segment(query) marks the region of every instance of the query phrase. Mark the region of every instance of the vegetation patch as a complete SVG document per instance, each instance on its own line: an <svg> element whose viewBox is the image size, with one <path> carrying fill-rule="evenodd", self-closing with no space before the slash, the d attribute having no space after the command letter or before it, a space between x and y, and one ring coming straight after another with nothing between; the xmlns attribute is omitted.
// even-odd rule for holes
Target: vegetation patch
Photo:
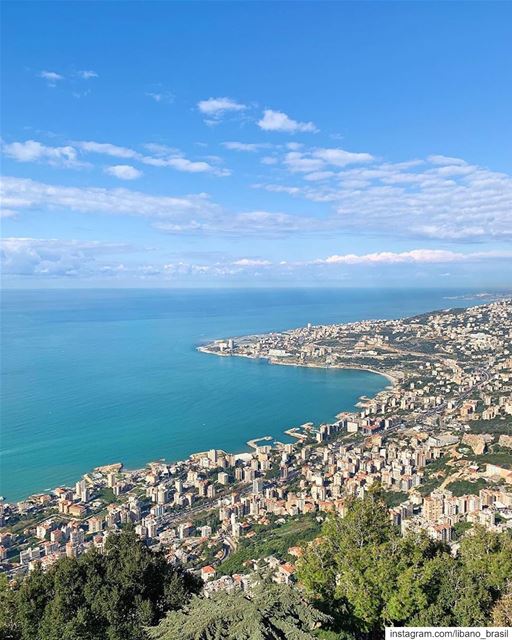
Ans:
<svg viewBox="0 0 512 640"><path fill-rule="evenodd" d="M145 626L157 624L167 611L180 608L186 604L192 594L200 592L201 581L188 572L170 565L162 552L151 552L130 527L117 535L111 535L107 538L105 554L92 549L78 558L64 558L59 560L45 573L39 564L18 586L10 587L5 576L0 576L0 638L11 640L97 640L101 639L124 640L146 640Z"/></svg>
<svg viewBox="0 0 512 640"><path fill-rule="evenodd" d="M383 492L383 499L389 509L397 506L408 499L408 494L404 492Z"/></svg>
<svg viewBox="0 0 512 640"><path fill-rule="evenodd" d="M270 525L256 529L256 535L250 539L243 539L236 552L218 567L219 574L231 575L235 573L242 573L246 572L245 561L255 560L274 555L281 559L288 559L288 549L311 540L319 535L321 527L315 517L308 515L290 519L279 527L274 523Z"/></svg>
<svg viewBox="0 0 512 640"><path fill-rule="evenodd" d="M498 452L492 452L485 454L474 456L471 459L471 461L481 466L486 464L490 464L498 466L507 469L512 469L512 452L500 451Z"/></svg>
<svg viewBox="0 0 512 640"><path fill-rule="evenodd" d="M505 418L499 417L489 420L471 420L469 424L470 426L470 432L476 434L485 434L483 433L502 435L500 434L512 435L512 417L508 416Z"/></svg>
<svg viewBox="0 0 512 640"><path fill-rule="evenodd" d="M425 496L431 493L435 489L440 486L452 470L452 468L447 464L450 459L447 455L442 457L428 464L425 470L425 476L423 484L419 486L417 490L421 495Z"/></svg>
<svg viewBox="0 0 512 640"><path fill-rule="evenodd" d="M459 497L465 495L478 495L479 491L487 486L487 482L484 478L480 478L475 481L463 480L457 480L448 484L446 487L446 489L452 492L454 496Z"/></svg>

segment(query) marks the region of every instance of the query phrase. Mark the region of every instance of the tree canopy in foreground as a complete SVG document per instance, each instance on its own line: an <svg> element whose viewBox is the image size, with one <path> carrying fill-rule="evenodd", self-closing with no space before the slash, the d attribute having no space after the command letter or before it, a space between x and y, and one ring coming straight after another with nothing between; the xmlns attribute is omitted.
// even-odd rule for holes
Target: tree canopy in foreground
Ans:
<svg viewBox="0 0 512 640"><path fill-rule="evenodd" d="M46 573L37 568L14 589L0 580L0 638L7 640L215 640L307 640L314 638L370 640L384 637L384 626L508 626L512 620L512 530L496 533L477 526L463 536L459 551L454 557L446 545L433 540L424 533L411 531L404 536L391 523L386 506L378 492L370 492L365 498L350 500L345 517L330 516L323 527L321 536L305 546L305 552L298 564L299 587L287 587L261 581L249 594L220 592L209 598L190 596L200 591L200 581L185 571L168 565L163 554L151 552L131 530L108 537L104 555L92 550L77 559L61 559Z"/></svg>
<svg viewBox="0 0 512 640"><path fill-rule="evenodd" d="M18 589L12 589L4 582L0 587L0 637L9 640L141 640L146 637L145 626L156 624L168 611L184 606L191 594L199 592L201 582L190 574L169 564L162 553L154 553L143 544L132 530L126 530L117 535L108 535L105 553L100 553L93 549L78 558L62 558L45 573L38 567L25 578Z"/></svg>
<svg viewBox="0 0 512 640"><path fill-rule="evenodd" d="M155 640L312 640L316 637L312 632L323 622L328 622L329 618L306 601L299 590L283 585L260 583L248 595L240 591L230 594L223 592L214 593L210 598L193 598L188 606L183 610L170 613L161 622L156 629L151 630L150 637Z"/></svg>
<svg viewBox="0 0 512 640"><path fill-rule="evenodd" d="M361 500L352 500L345 518L333 515L325 524L322 537L308 547L298 566L299 578L316 603L335 618L338 629L360 637L380 637L385 626L491 626L493 620L506 620L512 589L512 532L496 533L477 526L462 540L459 553L454 557L447 546L431 539L423 532L409 532L403 537L391 523L385 506L378 493L371 493Z"/></svg>

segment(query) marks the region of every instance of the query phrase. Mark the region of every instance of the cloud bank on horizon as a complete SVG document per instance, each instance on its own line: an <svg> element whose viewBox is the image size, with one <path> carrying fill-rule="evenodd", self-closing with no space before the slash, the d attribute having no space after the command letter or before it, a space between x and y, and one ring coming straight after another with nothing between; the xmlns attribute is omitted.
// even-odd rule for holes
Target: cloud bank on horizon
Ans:
<svg viewBox="0 0 512 640"><path fill-rule="evenodd" d="M34 61L25 65L22 118L9 103L1 143L3 166L1 197L4 234L1 247L4 281L12 285L29 283L46 287L51 282L147 284L362 284L405 284L415 278L426 286L443 278L443 284L502 286L512 274L512 174L500 162L495 165L453 155L453 143L431 145L404 137L396 130L385 136L379 131L373 146L353 113L356 133L351 132L350 118L322 113L321 101L294 101L262 86L253 94L218 75L218 92L203 92L198 81L193 91L163 78L150 84L140 74L129 81L132 97L116 115L101 108L112 100L112 86L107 83L118 70L113 62L102 68L97 62L54 66L45 58L43 49L41 69L34 71ZM117 125L117 119L140 123L134 128ZM11 56L9 66L22 73ZM88 118L92 104L96 116ZM345 131L342 137L332 125Z"/></svg>

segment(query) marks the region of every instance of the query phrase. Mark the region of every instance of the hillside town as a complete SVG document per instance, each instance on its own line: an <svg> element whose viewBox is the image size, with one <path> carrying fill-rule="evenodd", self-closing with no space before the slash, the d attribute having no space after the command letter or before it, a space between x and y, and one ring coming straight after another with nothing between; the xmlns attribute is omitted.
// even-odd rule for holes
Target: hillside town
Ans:
<svg viewBox="0 0 512 640"><path fill-rule="evenodd" d="M150 548L163 549L170 562L186 566L203 578L206 594L219 590L246 589L257 572L266 572L277 582L289 584L295 581L295 563L303 551L303 544L315 540L328 513L344 514L349 500L379 488L389 506L389 517L401 530L424 529L432 538L447 543L455 554L461 539L476 523L496 532L512 527L512 300L502 300L472 308L441 311L401 320L371 320L338 325L308 326L284 332L222 340L200 347L201 351L220 356L263 358L276 365L369 369L387 376L391 384L373 398L362 397L355 411L340 413L332 423L301 425L284 433L282 443L265 435L248 443L249 452L236 453L214 450L193 454L186 460L170 463L159 459L138 470L125 469L121 462L93 469L70 487L62 486L15 503L0 502L0 569L14 580L40 564L46 569L63 556L76 557L93 547L102 550L108 537L129 523Z"/></svg>

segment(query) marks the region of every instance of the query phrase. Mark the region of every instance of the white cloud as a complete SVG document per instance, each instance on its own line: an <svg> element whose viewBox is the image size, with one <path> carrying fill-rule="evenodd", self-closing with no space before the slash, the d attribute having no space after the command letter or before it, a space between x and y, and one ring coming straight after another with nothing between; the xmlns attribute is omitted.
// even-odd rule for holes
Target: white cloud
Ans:
<svg viewBox="0 0 512 640"><path fill-rule="evenodd" d="M86 152L108 155L113 157L129 159L130 158L137 158L140 154L131 149L108 143L100 143L93 141L80 141L75 143L77 147Z"/></svg>
<svg viewBox="0 0 512 640"><path fill-rule="evenodd" d="M282 212L271 212L263 210L256 210L236 214L235 216L226 218L223 223L225 227L235 232L258 233L264 235L278 235L306 231L311 228L311 224L315 222L311 219Z"/></svg>
<svg viewBox="0 0 512 640"><path fill-rule="evenodd" d="M192 161L182 155L180 151L160 144L149 143L143 146L154 155L150 156L142 154L132 149L108 143L100 143L92 141L81 141L75 143L79 148L85 152L102 154L123 159L131 159L153 167L170 167L179 171L191 173L209 173L219 176L225 176L230 175L230 170L214 166L205 161Z"/></svg>
<svg viewBox="0 0 512 640"><path fill-rule="evenodd" d="M337 148L321 148L315 150L312 155L317 158L319 158L327 163L327 164L342 167L351 164L366 163L370 162L374 159L372 155L368 153L358 153L350 152Z"/></svg>
<svg viewBox="0 0 512 640"><path fill-rule="evenodd" d="M320 171L325 166L325 162L320 159L306 156L300 152L294 151L290 151L285 156L284 163L291 172L311 172Z"/></svg>
<svg viewBox="0 0 512 640"><path fill-rule="evenodd" d="M312 151L305 152L294 150L285 154L284 161L285 166L292 172L315 173L320 172L329 166L343 167L350 164L370 163L374 158L370 153L355 153L336 148L319 148Z"/></svg>
<svg viewBox="0 0 512 640"><path fill-rule="evenodd" d="M292 133L299 132L317 132L318 130L313 122L300 122L292 119L285 113L268 109L264 111L263 117L257 123L260 128L266 131L275 131Z"/></svg>
<svg viewBox="0 0 512 640"><path fill-rule="evenodd" d="M86 80L95 78L99 77L97 73L95 71L89 70L80 70L82 71L78 71L78 76L83 79Z"/></svg>
<svg viewBox="0 0 512 640"><path fill-rule="evenodd" d="M73 143L74 146L50 147L33 140L29 140L25 142L16 142L3 145L3 152L8 156L20 162L33 162L40 161L55 165L71 167L83 167L89 165L78 160L77 148L84 153L93 153L126 160L130 160L156 167L169 167L183 172L194 173L210 173L217 176L228 176L231 172L227 169L213 165L203 160L193 161L185 157L177 150L162 145L152 144L145 145L147 149L153 152L155 156L145 155L133 149L108 143L101 143L93 141L78 141ZM139 176L142 172L130 166L130 171L124 170L124 174L134 176L126 179L132 179ZM120 177L122 170L114 169L108 173ZM215 162L220 161L216 157ZM128 165L118 165L124 167Z"/></svg>
<svg viewBox="0 0 512 640"><path fill-rule="evenodd" d="M146 96L150 97L156 102L160 103L173 104L175 97L171 92L165 91L159 92L146 92Z"/></svg>
<svg viewBox="0 0 512 640"><path fill-rule="evenodd" d="M227 97L221 97L215 98L211 97L197 103L198 110L204 115L215 120L219 119L228 112L232 112L234 113L243 111L247 109L247 106L232 99Z"/></svg>
<svg viewBox="0 0 512 640"><path fill-rule="evenodd" d="M263 189L270 192L277 193L286 193L292 196L300 196L303 192L302 188L283 185L273 184L257 184L251 185L255 188Z"/></svg>
<svg viewBox="0 0 512 640"><path fill-rule="evenodd" d="M146 217L158 220L167 220L171 218L177 221L190 223L195 215L206 220L216 212L217 208L204 193L180 197L166 196L157 196L123 188L110 189L97 187L72 187L46 184L28 179L8 177L3 177L1 184L2 205L11 210L40 209L97 214L129 215Z"/></svg>
<svg viewBox="0 0 512 640"><path fill-rule="evenodd" d="M196 217L190 221L177 223L173 221L158 221L153 225L163 232L175 234L192 233L223 235L246 236L256 235L263 237L277 237L291 233L308 232L314 228L315 221L311 219L280 212L273 212L258 210L231 214L221 211L215 216L201 217Z"/></svg>
<svg viewBox="0 0 512 640"><path fill-rule="evenodd" d="M492 259L502 260L512 258L512 251L495 251L464 253L435 249L417 249L405 252L379 252L360 255L353 254L333 255L326 258L313 261L309 264L344 265L385 265L408 264L439 264L463 262L478 261Z"/></svg>
<svg viewBox="0 0 512 640"><path fill-rule="evenodd" d="M476 167L469 165L463 164L465 165L451 165L449 164L445 166L441 166L437 168L432 170L432 173L439 176L461 176L469 174L476 170Z"/></svg>
<svg viewBox="0 0 512 640"><path fill-rule="evenodd" d="M142 172L134 167L129 165L113 165L115 166L110 166L105 169L105 172L113 176L123 180L133 180L139 178L142 174Z"/></svg>
<svg viewBox="0 0 512 640"><path fill-rule="evenodd" d="M15 142L2 145L3 154L19 162L45 162L52 165L64 166L77 168L87 166L78 160L76 148L70 146L52 147L44 145L34 140L29 140L22 142Z"/></svg>
<svg viewBox="0 0 512 640"><path fill-rule="evenodd" d="M130 246L121 244L53 239L42 239L26 237L3 238L0 245L3 273L7 275L53 277L59 276L72 277L92 275L101 269L101 258L105 256L128 252L133 250Z"/></svg>
<svg viewBox="0 0 512 640"><path fill-rule="evenodd" d="M221 144L227 149L232 150L244 152L256 152L265 149L271 148L275 145L264 143L245 143L234 141L228 141Z"/></svg>
<svg viewBox="0 0 512 640"><path fill-rule="evenodd" d="M57 82L64 80L64 76L56 72L44 70L38 73L39 77L45 79L50 87L55 87Z"/></svg>
<svg viewBox="0 0 512 640"><path fill-rule="evenodd" d="M262 273L269 277L317 278L321 272L322 277L329 277L329 273L339 275L351 269L379 267L379 273L388 268L396 273L396 269L407 268L411 265L433 267L449 264L456 270L456 264L502 262L509 264L512 257L512 251L455 252L438 249L418 249L402 252L388 251L364 254L343 254L306 262L294 262L286 260L273 261L259 257L243 257L234 259L227 254L204 253L188 257L194 262L188 261L184 253L173 262L149 264L131 260L129 256L138 251L147 252L145 248L136 248L128 244L24 237L10 237L3 240L0 245L3 273L7 276L17 276L73 278L109 278L128 277L132 279L161 278L166 279L225 278L241 276L256 277ZM124 256L124 262L119 261L119 256ZM446 272L437 274L443 276Z"/></svg>
<svg viewBox="0 0 512 640"><path fill-rule="evenodd" d="M140 161L151 166L162 167L171 167L177 170L190 173L211 173L218 176L227 176L232 173L227 169L212 166L211 164L205 161L192 161L180 155L176 154L163 157L153 157L145 156L140 158Z"/></svg>
<svg viewBox="0 0 512 640"><path fill-rule="evenodd" d="M0 241L0 251L3 273L6 277L54 278L75 280L80 279L109 279L128 278L132 280L160 279L191 279L207 277L221 278L242 273L249 273L272 264L264 260L245 258L233 261L226 258L219 262L211 262L211 258L206 257L207 263L192 263L181 260L160 264L139 263L131 260L120 262L118 258L122 255L126 257L139 250L130 245L87 241L33 238L29 237L11 237Z"/></svg>
<svg viewBox="0 0 512 640"><path fill-rule="evenodd" d="M297 212L297 204L293 202L289 211L227 211L214 204L203 194L179 198L160 196L124 189L77 188L48 185L28 180L5 178L4 207L10 215L27 208L127 215L141 215L151 217L153 226L166 233L211 234L270 236L328 234L369 234L382 237L425 238L434 242L478 242L497 239L506 242L512 240L512 179L509 175L469 164L441 165L422 160L393 163L379 163L375 161L370 164L339 169L313 154L318 149L293 151L285 154L282 160L291 173L289 183L266 184L259 183L252 186L306 201ZM212 164L216 159L193 161L180 155L176 150L162 146L152 148L152 155L143 155L128 149L129 154L135 153L138 162L196 173L210 171L222 175L226 170ZM126 155L126 147L103 146L99 148L111 155ZM445 174L444 168L456 170Z"/></svg>
<svg viewBox="0 0 512 640"><path fill-rule="evenodd" d="M315 261L315 264L347 264L351 265L358 264L387 264L429 262L427 263L452 262L460 258L460 254L449 251L439 250L413 250L411 251L398 253L392 252L379 252L362 255L349 254L341 255L333 255L323 259Z"/></svg>
<svg viewBox="0 0 512 640"><path fill-rule="evenodd" d="M156 143L147 143L143 145L145 149L151 153L156 156L162 156L175 155L180 154L180 151L177 149L164 144Z"/></svg>
<svg viewBox="0 0 512 640"><path fill-rule="evenodd" d="M243 258L235 261L232 264L236 266L247 267L260 267L269 266L273 263L267 260L257 259Z"/></svg>
<svg viewBox="0 0 512 640"><path fill-rule="evenodd" d="M459 158L452 157L441 155L430 155L427 159L430 163L434 164L449 165L463 165L467 163Z"/></svg>
<svg viewBox="0 0 512 640"><path fill-rule="evenodd" d="M512 179L510 175L461 162L454 164L450 158L447 165L439 164L440 158L394 163L373 163L369 166L346 168L326 174L325 167L329 166L323 158L332 159L332 154L321 154L322 158L316 156L318 149L305 152L290 152L284 156L283 164L293 174L304 174L302 183L253 185L271 192L281 192L316 203L330 204L334 213L325 215L318 224L319 229L329 226L333 229L448 240L473 241L489 238L512 239Z"/></svg>
<svg viewBox="0 0 512 640"><path fill-rule="evenodd" d="M311 173L307 173L304 177L305 180L310 181L318 181L325 180L334 176L335 174L331 171L316 171Z"/></svg>
<svg viewBox="0 0 512 640"><path fill-rule="evenodd" d="M316 150L306 152L298 151L289 151L284 157L284 165L293 173L309 173L314 172L315 174L324 173L324 169L329 166L343 167L350 164L360 164L370 162L375 158L368 153L355 153L341 149L314 149ZM329 175L333 176L336 174L332 173ZM316 178L307 178L309 180Z"/></svg>

